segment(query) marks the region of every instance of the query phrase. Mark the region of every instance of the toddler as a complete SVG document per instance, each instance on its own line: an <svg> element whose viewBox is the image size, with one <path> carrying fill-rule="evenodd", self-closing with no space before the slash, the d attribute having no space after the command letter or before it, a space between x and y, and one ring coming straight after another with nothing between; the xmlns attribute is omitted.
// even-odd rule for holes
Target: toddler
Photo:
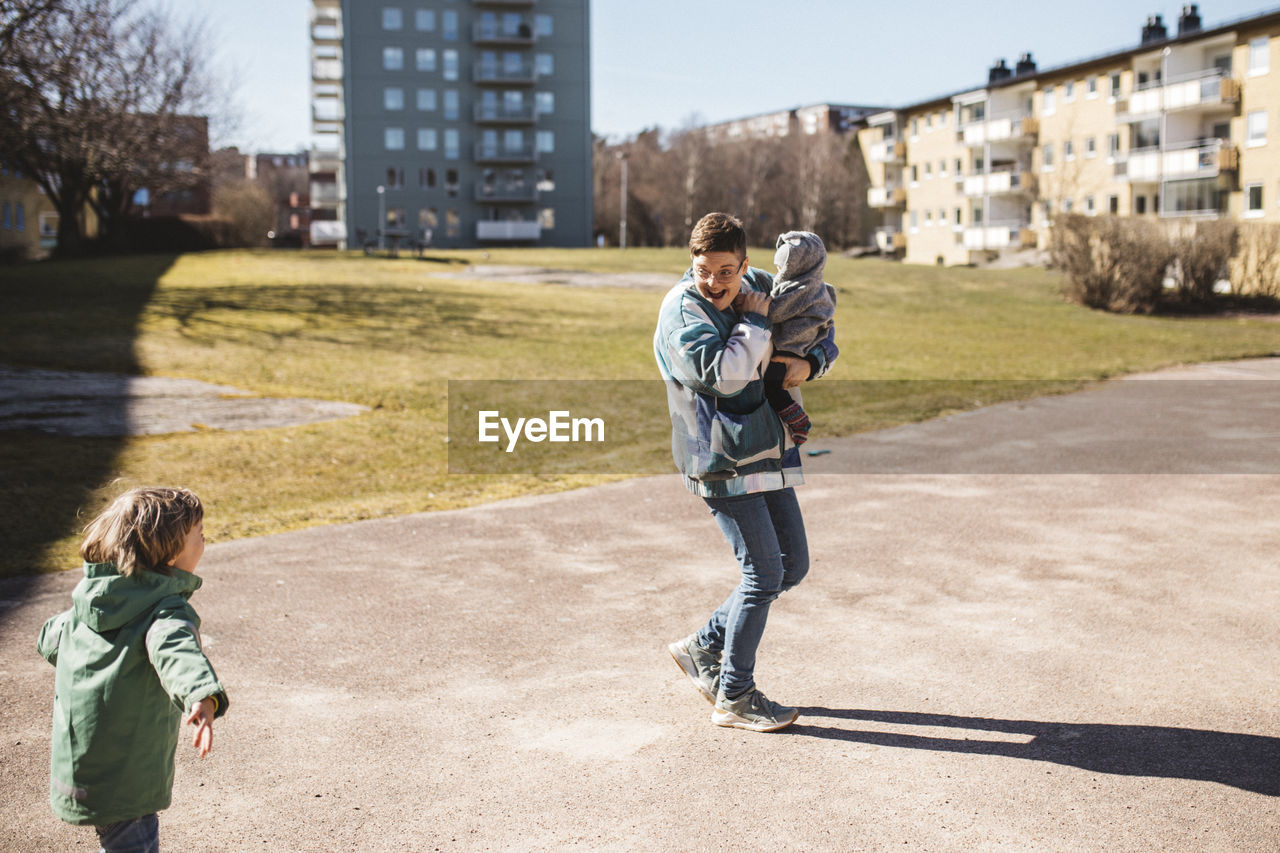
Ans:
<svg viewBox="0 0 1280 853"><path fill-rule="evenodd" d="M44 623L37 649L56 668L51 767L51 807L58 817L72 824L94 826L104 853L122 850L158 851L158 812L170 805L180 721L195 726L193 745L202 758L212 749L212 722L229 708L226 693L200 646L199 618L187 600L203 583L194 573L204 550L202 502L188 489L138 488L121 495L87 527L81 550L85 575L72 593L73 607Z"/></svg>
<svg viewBox="0 0 1280 853"><path fill-rule="evenodd" d="M812 232L791 231L778 236L774 261L777 270L770 296L769 319L772 324L774 350L803 358L822 340L826 338L832 328L836 296L834 288L822 280L827 254L822 239ZM764 375L766 397L783 422L787 424L796 445L804 444L812 425L802 406L782 387L786 371L783 363L771 362Z"/></svg>

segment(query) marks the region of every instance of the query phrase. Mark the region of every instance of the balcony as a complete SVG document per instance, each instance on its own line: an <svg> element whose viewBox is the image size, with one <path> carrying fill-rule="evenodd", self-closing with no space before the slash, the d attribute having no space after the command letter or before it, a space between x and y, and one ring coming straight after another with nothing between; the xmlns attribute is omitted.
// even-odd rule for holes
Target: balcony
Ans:
<svg viewBox="0 0 1280 853"><path fill-rule="evenodd" d="M1036 118L1023 111L1017 111L972 122L963 126L959 132L963 144L968 147L980 147L988 143L1006 141L1022 142L1033 144L1039 131L1039 123Z"/></svg>
<svg viewBox="0 0 1280 853"><path fill-rule="evenodd" d="M482 181L477 181L474 188L474 201L482 203L532 203L537 201L538 193L535 185L515 186L499 186L495 184L487 184Z"/></svg>
<svg viewBox="0 0 1280 853"><path fill-rule="evenodd" d="M875 243L880 252L891 253L905 249L907 244L907 236L899 230L894 228L878 228L875 232Z"/></svg>
<svg viewBox="0 0 1280 853"><path fill-rule="evenodd" d="M473 82L479 85L532 85L539 79L536 68L532 63L523 62L518 66L500 66L478 62L473 66Z"/></svg>
<svg viewBox="0 0 1280 853"><path fill-rule="evenodd" d="M1118 117L1121 122L1134 122L1157 116L1163 111L1212 110L1235 105L1240 99L1240 85L1235 79L1225 75L1221 69L1211 68L1173 78L1165 85L1154 83L1136 91L1128 98L1127 109Z"/></svg>
<svg viewBox="0 0 1280 853"><path fill-rule="evenodd" d="M964 195L971 197L980 197L988 195L1019 194L1035 194L1037 186L1035 176L1025 171L1014 169L1005 169L983 174L968 175L964 178L963 189Z"/></svg>
<svg viewBox="0 0 1280 853"><path fill-rule="evenodd" d="M521 20L513 26L498 23L480 22L474 23L472 27L472 44L479 46L531 46L537 41L531 22Z"/></svg>
<svg viewBox="0 0 1280 853"><path fill-rule="evenodd" d="M336 204L344 200L345 196L342 185L334 182L317 182L313 181L310 185L310 196L313 206Z"/></svg>
<svg viewBox="0 0 1280 853"><path fill-rule="evenodd" d="M477 103L474 107L474 119L477 124L498 124L513 125L532 124L537 120L534 104L523 104L518 107L509 107L503 104L491 104Z"/></svg>
<svg viewBox="0 0 1280 853"><path fill-rule="evenodd" d="M881 142L875 143L871 146L871 161L881 163L905 163L906 149L905 141L886 140Z"/></svg>
<svg viewBox="0 0 1280 853"><path fill-rule="evenodd" d="M872 207L900 207L905 205L907 200L907 192L904 187L891 185L884 187L868 187L868 205Z"/></svg>
<svg viewBox="0 0 1280 853"><path fill-rule="evenodd" d="M476 226L476 239L483 241L537 241L540 237L541 227L538 221L528 221L515 220L511 221L477 221Z"/></svg>
<svg viewBox="0 0 1280 853"><path fill-rule="evenodd" d="M963 245L967 250L985 250L1028 247L1036 244L1035 234L1024 221L1017 220L995 222L982 226L966 227L963 232Z"/></svg>
<svg viewBox="0 0 1280 853"><path fill-rule="evenodd" d="M531 164L537 161L538 153L532 144L528 144L515 148L482 143L475 143L474 154L475 162L485 164Z"/></svg>
<svg viewBox="0 0 1280 853"><path fill-rule="evenodd" d="M1186 180L1215 177L1223 172L1234 171L1238 168L1238 149L1221 139L1213 139L1174 144L1162 150L1157 147L1140 149L1129 152L1127 158L1116 164L1116 176L1132 183L1152 183L1164 180Z"/></svg>

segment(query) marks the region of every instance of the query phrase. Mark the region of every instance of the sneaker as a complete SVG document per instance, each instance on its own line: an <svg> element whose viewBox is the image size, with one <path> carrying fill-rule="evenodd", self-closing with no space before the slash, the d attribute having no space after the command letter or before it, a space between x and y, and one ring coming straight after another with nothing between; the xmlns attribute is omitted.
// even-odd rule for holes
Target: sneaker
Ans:
<svg viewBox="0 0 1280 853"><path fill-rule="evenodd" d="M737 699L730 700L722 695L718 696L712 716L712 722L718 726L733 727L759 732L770 732L784 728L794 722L798 716L797 709L783 706L769 700L758 689L754 688Z"/></svg>
<svg viewBox="0 0 1280 853"><path fill-rule="evenodd" d="M708 702L715 703L720 681L720 657L714 652L698 645L695 634L669 645L668 649L672 657Z"/></svg>

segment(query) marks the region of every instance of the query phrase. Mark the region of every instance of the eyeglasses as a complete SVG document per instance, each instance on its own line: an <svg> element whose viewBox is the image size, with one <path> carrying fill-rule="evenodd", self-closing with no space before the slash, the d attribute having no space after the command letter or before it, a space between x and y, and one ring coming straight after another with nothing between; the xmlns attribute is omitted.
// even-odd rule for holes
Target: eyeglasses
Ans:
<svg viewBox="0 0 1280 853"><path fill-rule="evenodd" d="M696 267L693 267L693 275L695 280L704 283L714 280L717 284L726 285L731 283L738 274L742 267L742 261L738 266L732 270L722 270L714 272Z"/></svg>

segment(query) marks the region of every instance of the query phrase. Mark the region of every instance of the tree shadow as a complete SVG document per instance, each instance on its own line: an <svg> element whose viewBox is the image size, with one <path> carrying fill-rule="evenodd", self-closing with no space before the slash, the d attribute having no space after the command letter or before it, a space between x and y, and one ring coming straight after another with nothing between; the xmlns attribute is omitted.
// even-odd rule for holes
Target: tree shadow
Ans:
<svg viewBox="0 0 1280 853"><path fill-rule="evenodd" d="M92 260L42 263L15 269L0 282L0 365L20 371L85 371L100 377L103 385L121 385L121 377L140 374L135 347L139 320L162 278L175 262L177 255L142 255L105 265ZM0 504L7 523L0 525L0 577L13 576L2 588L6 603L22 600L49 546L81 527L96 508L89 505L94 493L108 482L128 437L89 438L51 434L30 429L0 431L0 481L6 485ZM11 608L0 605L0 621ZM124 394L113 395L124 404Z"/></svg>
<svg viewBox="0 0 1280 853"><path fill-rule="evenodd" d="M908 726L964 729L969 731L1021 735L1031 739L1023 742L998 739L955 738L799 724L785 730L791 734L892 747L999 756L1054 763L1102 773L1214 782L1271 797L1280 796L1280 738L1204 730L1134 725L1059 723L994 719L911 712L830 709L823 707L800 708L801 719L820 717Z"/></svg>

